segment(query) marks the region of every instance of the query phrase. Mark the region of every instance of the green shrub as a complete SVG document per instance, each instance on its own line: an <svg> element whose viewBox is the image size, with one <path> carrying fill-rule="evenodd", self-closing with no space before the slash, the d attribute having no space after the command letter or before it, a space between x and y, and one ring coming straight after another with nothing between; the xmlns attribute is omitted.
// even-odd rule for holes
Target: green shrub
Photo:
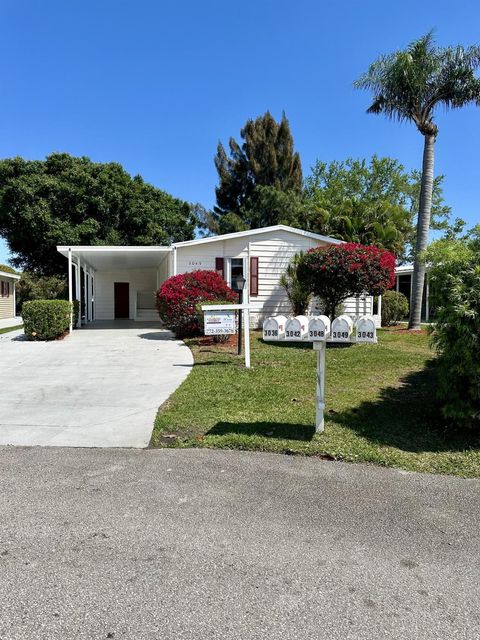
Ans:
<svg viewBox="0 0 480 640"><path fill-rule="evenodd" d="M398 322L408 316L409 310L409 305L408 300L404 294L391 290L387 290L382 297L381 315L382 317L382 326L389 326L398 324Z"/></svg>
<svg viewBox="0 0 480 640"><path fill-rule="evenodd" d="M298 279L298 267L305 253L301 252L294 256L284 272L281 276L280 281L280 285L284 288L292 309L293 315L302 315L306 314L312 295L308 287Z"/></svg>
<svg viewBox="0 0 480 640"><path fill-rule="evenodd" d="M22 309L22 316L24 324L24 331L28 340L49 340L57 338L63 335L69 329L71 307L69 302L65 300L32 300L24 303Z"/></svg>
<svg viewBox="0 0 480 640"><path fill-rule="evenodd" d="M429 273L431 298L436 310L436 322L432 330L432 339L439 355L438 364L438 392L444 416L449 420L450 425L466 428L480 430L480 228L472 231L468 237L462 239L437 241L429 250L426 257L431 266Z"/></svg>

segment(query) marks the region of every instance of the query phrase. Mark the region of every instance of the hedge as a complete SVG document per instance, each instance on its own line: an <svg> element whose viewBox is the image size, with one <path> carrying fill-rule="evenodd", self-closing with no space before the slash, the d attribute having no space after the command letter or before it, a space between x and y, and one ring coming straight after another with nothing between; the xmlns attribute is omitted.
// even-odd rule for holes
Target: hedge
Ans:
<svg viewBox="0 0 480 640"><path fill-rule="evenodd" d="M32 300L24 303L22 307L22 316L24 324L24 331L27 339L32 340L50 340L55 339L63 335L69 329L71 305L67 300Z"/></svg>

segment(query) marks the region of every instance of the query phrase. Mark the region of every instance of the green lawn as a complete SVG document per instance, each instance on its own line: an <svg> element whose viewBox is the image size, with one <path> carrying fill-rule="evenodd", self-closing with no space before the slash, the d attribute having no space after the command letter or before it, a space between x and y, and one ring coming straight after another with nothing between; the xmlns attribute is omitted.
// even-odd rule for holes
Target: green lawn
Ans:
<svg viewBox="0 0 480 640"><path fill-rule="evenodd" d="M2 334L18 330L23 328L23 325L18 325L16 326L4 328L0 328L0 334Z"/></svg>
<svg viewBox="0 0 480 640"><path fill-rule="evenodd" d="M252 336L252 369L243 368L243 361L232 353L233 347L204 346L197 340L186 341L194 353L195 365L190 375L158 413L152 438L152 446L211 447L323 456L351 462L362 461L412 470L453 474L468 477L480 476L480 441L469 441L467 436L446 436L435 398L435 362L426 334L410 334L396 330L380 330L378 345L328 345L327 354L325 433L316 435L314 431L316 355L310 344L282 343L264 343L257 331Z"/></svg>

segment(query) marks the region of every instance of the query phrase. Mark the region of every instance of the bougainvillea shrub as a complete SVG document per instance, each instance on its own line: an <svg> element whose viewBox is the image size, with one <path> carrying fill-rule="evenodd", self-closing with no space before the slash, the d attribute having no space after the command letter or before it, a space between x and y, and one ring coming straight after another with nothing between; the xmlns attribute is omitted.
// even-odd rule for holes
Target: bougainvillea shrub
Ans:
<svg viewBox="0 0 480 640"><path fill-rule="evenodd" d="M201 328L197 311L197 305L204 301L221 300L231 302L238 302L238 297L216 271L199 270L191 272L172 276L163 283L156 295L156 305L160 315L166 326L174 332L177 337L195 336L201 334Z"/></svg>
<svg viewBox="0 0 480 640"><path fill-rule="evenodd" d="M298 277L312 293L323 301L327 313L332 319L336 307L348 297L362 294L379 295L394 285L395 256L389 251L372 246L365 246L355 243L347 243L339 245L331 245L312 249L304 255L298 267Z"/></svg>

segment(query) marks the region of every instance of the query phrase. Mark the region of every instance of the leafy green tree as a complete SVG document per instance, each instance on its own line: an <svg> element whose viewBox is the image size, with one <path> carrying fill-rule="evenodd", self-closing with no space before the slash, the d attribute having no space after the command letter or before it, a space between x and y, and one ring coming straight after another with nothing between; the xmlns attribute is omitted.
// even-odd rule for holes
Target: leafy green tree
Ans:
<svg viewBox="0 0 480 640"><path fill-rule="evenodd" d="M415 247L412 300L409 325L410 329L420 329L422 299L425 275L425 266L420 256L427 246L431 215L434 180L434 147L439 129L434 120L435 111L440 106L446 109L461 108L467 104L480 104L480 80L474 75L480 64L480 46L465 48L461 46L442 48L436 46L431 32L409 45L407 49L382 56L371 65L368 71L356 81L355 87L372 91L373 99L367 113L386 115L390 119L413 122L424 138L424 146L420 198Z"/></svg>
<svg viewBox="0 0 480 640"><path fill-rule="evenodd" d="M242 224L248 228L266 226L266 221L258 214L252 217L252 209L254 201L265 197L256 192L257 187L269 187L279 192L289 192L300 195L302 190L302 173L300 157L294 150L294 144L288 121L284 113L280 122L276 121L270 113L266 112L263 116L247 121L240 134L243 141L240 145L233 137L229 139L229 155L220 142L214 159L219 178L219 184L216 188L217 205L215 211L217 224L221 226L221 219L225 216L230 216L229 226L237 227ZM233 213L237 218L232 218Z"/></svg>
<svg viewBox="0 0 480 640"><path fill-rule="evenodd" d="M349 158L344 161L335 161L328 163L317 161L305 181L305 208L307 215L302 227L315 232L340 238L347 241L382 247L394 252L401 260L409 257L414 235L415 221L418 214L420 184L418 171L407 172L402 164L391 158L374 156L370 160ZM435 179L432 213L435 228L444 228L451 209L444 204L442 189L443 175Z"/></svg>
<svg viewBox="0 0 480 640"><path fill-rule="evenodd" d="M105 244L128 245L169 244L173 241L192 239L194 235L194 221L191 206L144 182L140 176L131 177L118 163L95 163L84 157L79 158L55 152L42 161L31 161L20 158L0 160L0 236L4 237L15 257L11 261L14 266L45 275L64 275L65 261L54 248L60 244L95 245Z"/></svg>
<svg viewBox="0 0 480 640"><path fill-rule="evenodd" d="M16 285L16 297L17 307L21 310L23 303L32 300L68 299L68 288L66 276L61 277L57 276L42 276L27 272L23 272L20 279Z"/></svg>

